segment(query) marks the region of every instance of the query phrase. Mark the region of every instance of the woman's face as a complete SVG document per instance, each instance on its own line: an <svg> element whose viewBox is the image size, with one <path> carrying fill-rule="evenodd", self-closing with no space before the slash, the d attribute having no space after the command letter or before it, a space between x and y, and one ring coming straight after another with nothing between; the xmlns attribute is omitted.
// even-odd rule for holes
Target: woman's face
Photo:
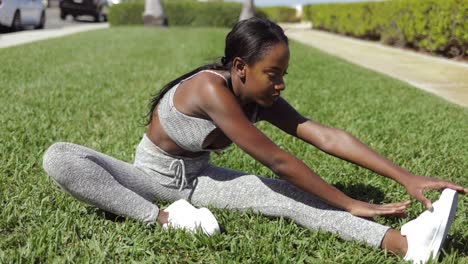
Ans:
<svg viewBox="0 0 468 264"><path fill-rule="evenodd" d="M249 98L262 107L270 107L278 98L281 91L285 89L285 85L283 77L287 74L287 70L289 63L289 50L288 45L282 42L275 45L258 61L255 64L246 66L245 84L245 91Z"/></svg>

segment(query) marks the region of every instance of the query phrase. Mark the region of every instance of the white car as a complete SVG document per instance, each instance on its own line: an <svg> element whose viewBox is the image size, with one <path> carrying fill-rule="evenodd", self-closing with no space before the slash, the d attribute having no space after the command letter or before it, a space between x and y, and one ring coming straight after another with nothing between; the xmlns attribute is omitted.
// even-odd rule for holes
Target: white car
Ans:
<svg viewBox="0 0 468 264"><path fill-rule="evenodd" d="M5 26L15 31L20 30L26 26L34 26L34 28L39 29L44 28L45 20L46 20L45 7L42 0L0 0L0 26Z"/></svg>

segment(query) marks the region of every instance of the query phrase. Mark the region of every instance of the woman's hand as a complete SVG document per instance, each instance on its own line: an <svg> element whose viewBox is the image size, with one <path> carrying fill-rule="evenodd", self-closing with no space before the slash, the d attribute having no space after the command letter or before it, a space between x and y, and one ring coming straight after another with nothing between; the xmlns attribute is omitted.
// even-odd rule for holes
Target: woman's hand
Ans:
<svg viewBox="0 0 468 264"><path fill-rule="evenodd" d="M379 205L377 204L372 204L356 200L354 200L349 210L350 213L355 216L366 217L384 216L389 215L395 215L404 218L408 216L403 212L411 202L409 201L393 203Z"/></svg>
<svg viewBox="0 0 468 264"><path fill-rule="evenodd" d="M468 189L461 186L457 185L450 181L422 176L414 175L409 175L405 180L403 184L409 194L424 205L426 209L432 210L432 203L429 199L424 196L424 192L431 189L434 190L442 190L448 188L455 190L460 193L464 193L464 194L468 193Z"/></svg>

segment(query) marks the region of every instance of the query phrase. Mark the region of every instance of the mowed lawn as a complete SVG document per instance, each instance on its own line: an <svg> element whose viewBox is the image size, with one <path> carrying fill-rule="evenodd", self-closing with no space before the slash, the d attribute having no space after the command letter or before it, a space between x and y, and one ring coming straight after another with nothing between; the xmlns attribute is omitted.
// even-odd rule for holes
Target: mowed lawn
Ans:
<svg viewBox="0 0 468 264"><path fill-rule="evenodd" d="M138 27L128 27L94 31L0 50L0 263L58 262L97 263L211 262L276 263L404 263L403 259L356 242L347 242L332 234L304 228L287 219L266 217L248 212L234 212L210 207L221 224L223 232L209 239L201 234L186 234L181 231L163 230L158 226L147 226L131 219L116 219L91 206L83 204L60 190L44 172L41 165L42 156L48 146L57 141L71 142L83 145L125 161L132 162L135 148L144 132L149 100L165 83L201 64L208 63L223 55L226 29L183 28L153 29ZM392 161L416 174L441 177L468 186L468 111L401 82L346 62L297 43L291 43L291 59L284 97L304 115L323 124L346 130ZM303 160L322 177L352 197L377 203L401 201L409 199L403 187L388 179L331 156L285 134L267 123L258 123L259 127L281 147ZM468 263L468 199L461 195L456 217L439 260L443 263ZM277 176L233 145L220 156L212 155L212 163L268 177ZM408 219L378 217L376 221L399 229ZM422 205L414 201L407 212L411 219L423 212ZM438 197L438 192L432 191L427 194L433 200ZM170 202L155 201L160 207L165 208Z"/></svg>

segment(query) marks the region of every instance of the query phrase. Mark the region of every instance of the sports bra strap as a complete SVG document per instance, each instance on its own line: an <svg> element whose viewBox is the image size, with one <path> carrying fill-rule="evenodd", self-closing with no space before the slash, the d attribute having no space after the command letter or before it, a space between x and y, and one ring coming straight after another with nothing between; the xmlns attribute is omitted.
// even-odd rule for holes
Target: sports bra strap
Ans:
<svg viewBox="0 0 468 264"><path fill-rule="evenodd" d="M184 79L179 82L179 84L194 77L199 74L203 72L209 72L213 74L217 75L225 80L227 86L229 87L229 84L227 79L221 74L217 72L210 70L206 69L208 70L202 70Z"/></svg>
<svg viewBox="0 0 468 264"><path fill-rule="evenodd" d="M219 73L211 70L203 70L200 72L204 71L212 73L219 76L224 79L227 85L228 85L228 79L227 81L226 77Z"/></svg>

